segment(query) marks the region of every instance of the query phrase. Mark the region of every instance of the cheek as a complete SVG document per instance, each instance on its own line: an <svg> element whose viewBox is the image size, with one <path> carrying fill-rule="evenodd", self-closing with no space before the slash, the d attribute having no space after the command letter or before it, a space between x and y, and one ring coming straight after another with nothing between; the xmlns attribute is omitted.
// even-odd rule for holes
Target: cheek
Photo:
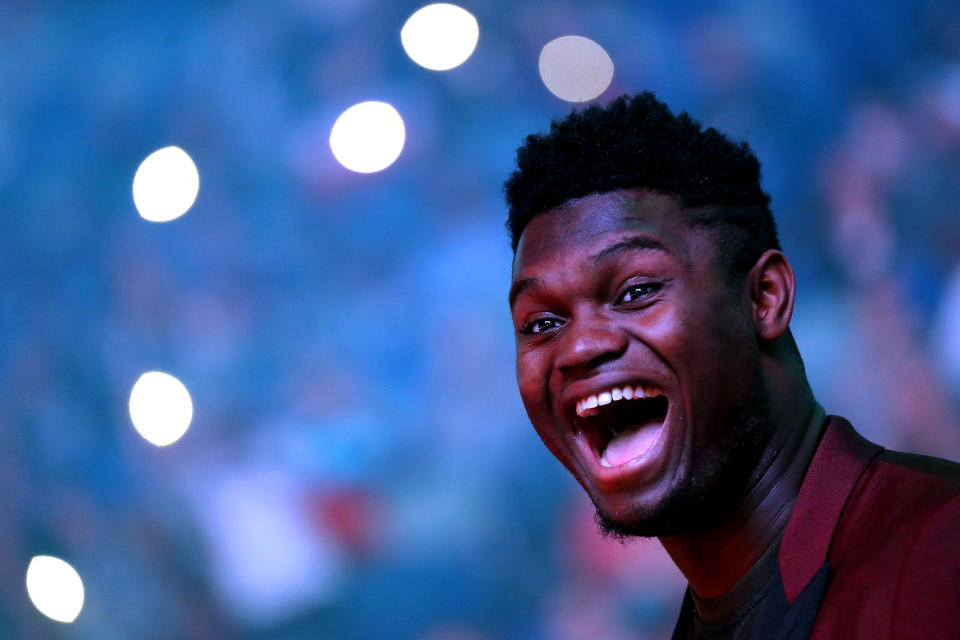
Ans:
<svg viewBox="0 0 960 640"><path fill-rule="evenodd" d="M663 304L653 306L646 311L643 317L645 328L645 334L651 339L655 340L659 343L671 343L682 339L683 333L688 330L683 312L677 305Z"/></svg>
<svg viewBox="0 0 960 640"><path fill-rule="evenodd" d="M525 352L518 348L516 364L516 372L519 391L525 405L529 411L530 406L544 399L546 388L546 368L543 359L534 353Z"/></svg>
<svg viewBox="0 0 960 640"><path fill-rule="evenodd" d="M705 293L679 295L669 304L651 308L646 320L646 335L663 349L665 355L669 354L683 361L694 360L695 367L706 365L708 361L713 361L727 357L744 346L742 318L732 310L726 300L709 299Z"/></svg>
<svg viewBox="0 0 960 640"><path fill-rule="evenodd" d="M642 321L642 326L638 328L637 338L648 345L659 357L669 363L670 368L677 366L678 356L683 359L697 337L697 330L690 321L689 313L685 312L684 308L675 304L660 304L651 307L643 312Z"/></svg>
<svg viewBox="0 0 960 640"><path fill-rule="evenodd" d="M517 375L519 392L528 416L535 430L543 442L553 455L572 471L563 437L557 430L555 419L549 399L548 387L549 379L549 360L538 353L523 353L518 351L517 362Z"/></svg>

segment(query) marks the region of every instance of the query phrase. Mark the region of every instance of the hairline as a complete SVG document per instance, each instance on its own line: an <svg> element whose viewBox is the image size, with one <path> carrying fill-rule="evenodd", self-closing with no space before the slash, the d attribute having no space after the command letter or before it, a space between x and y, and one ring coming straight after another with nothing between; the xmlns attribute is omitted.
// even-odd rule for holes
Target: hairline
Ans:
<svg viewBox="0 0 960 640"><path fill-rule="evenodd" d="M673 199L677 204L681 219L691 230L708 229L722 227L734 227L752 233L752 231L732 220L725 220L717 215L724 212L743 211L765 207L754 204L747 205L705 204L689 205L685 203L682 195L675 193L643 186L633 186L594 191L583 195L568 198L561 202L529 217L517 237L517 245L514 249L511 262L512 270L516 265L516 258L522 236L528 226L536 217L547 214L565 215L573 202L588 197L628 191L642 191L648 196L663 196ZM719 241L719 235L706 230L707 239L713 251L714 266L722 281L729 285L737 285L745 274L735 263L739 253L723 247ZM766 248L781 250L778 242ZM517 296L511 296L511 302Z"/></svg>

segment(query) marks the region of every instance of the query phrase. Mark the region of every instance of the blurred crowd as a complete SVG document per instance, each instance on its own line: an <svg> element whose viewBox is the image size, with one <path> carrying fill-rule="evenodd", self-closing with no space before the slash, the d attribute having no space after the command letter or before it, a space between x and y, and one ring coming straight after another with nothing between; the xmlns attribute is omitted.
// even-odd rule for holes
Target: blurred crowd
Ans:
<svg viewBox="0 0 960 640"><path fill-rule="evenodd" d="M670 637L685 582L654 540L619 545L596 534L590 504L532 432L514 387L512 331L506 301L511 259L500 187L522 139L572 108L546 91L536 72L539 49L556 36L578 33L601 43L616 64L613 84L598 100L644 89L755 148L800 288L793 327L819 402L886 447L958 459L960 444L960 6L948 0L906 2L741 0L707 8L695 2L562 1L462 2L480 22L479 46L466 64L447 72L428 72L405 57L398 30L419 3L361 0L189 3L23 2L0 3L0 569L0 638L217 639L609 640ZM326 142L334 118L351 104L370 99L390 101L406 120L407 144L397 163L381 173L359 176L337 165ZM146 154L173 143L189 151L200 171L200 196L191 211L175 222L151 225L138 217L129 191L134 172ZM126 409L130 388L141 372L156 369L174 374L189 388L196 410L183 440L157 449L134 432ZM22 581L29 558L42 552L67 559L83 577L87 600L76 623L54 623L32 608Z"/></svg>

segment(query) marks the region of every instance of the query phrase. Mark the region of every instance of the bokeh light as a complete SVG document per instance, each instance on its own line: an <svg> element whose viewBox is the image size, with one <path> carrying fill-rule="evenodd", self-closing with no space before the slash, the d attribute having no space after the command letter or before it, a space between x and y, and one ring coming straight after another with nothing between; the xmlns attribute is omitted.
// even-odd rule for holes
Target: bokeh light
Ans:
<svg viewBox="0 0 960 640"><path fill-rule="evenodd" d="M332 127L329 143L334 156L347 169L360 173L371 173L383 170L389 166L399 157L405 143L405 130L403 120L394 107L387 103L376 101L369 101L354 105L341 114Z"/></svg>
<svg viewBox="0 0 960 640"><path fill-rule="evenodd" d="M165 446L176 442L187 430L192 419L193 407L189 393L183 383L170 374L158 371L152 371L142 374L134 385L130 395L129 406L130 416L136 430L148 441L157 446Z"/></svg>
<svg viewBox="0 0 960 640"><path fill-rule="evenodd" d="M189 210L195 202L199 189L199 175L196 165L188 154L179 147L169 146L153 152L140 164L133 181L133 196L136 207L141 217L152 222L165 222L178 218Z"/></svg>
<svg viewBox="0 0 960 640"><path fill-rule="evenodd" d="M478 42L479 30L476 18L466 10L458 6L445 3L437 3L422 7L408 19L401 30L401 40L404 50L414 62L428 69L440 71L454 68L464 63L473 52Z"/></svg>
<svg viewBox="0 0 960 640"><path fill-rule="evenodd" d="M82 581L78 573L70 564L56 557L41 555L33 557L28 566L26 576L26 586L29 598L36 608L44 615L59 622L70 623L74 621L81 611L84 601L84 589Z"/></svg>
<svg viewBox="0 0 960 640"><path fill-rule="evenodd" d="M561 99L572 102L581 102L593 99L602 94L611 83L614 71L614 63L604 48L589 38L571 35L557 38L546 44L542 49L539 60L539 71L543 82L552 93Z"/></svg>

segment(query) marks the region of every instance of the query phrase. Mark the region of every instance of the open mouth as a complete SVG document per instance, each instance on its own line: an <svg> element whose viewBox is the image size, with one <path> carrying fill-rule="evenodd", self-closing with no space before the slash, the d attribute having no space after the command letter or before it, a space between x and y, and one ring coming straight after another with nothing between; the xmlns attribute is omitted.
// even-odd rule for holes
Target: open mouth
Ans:
<svg viewBox="0 0 960 640"><path fill-rule="evenodd" d="M668 412L669 404L667 397L660 390L650 386L628 385L613 388L580 399L576 404L575 429L583 434L604 467L618 467L644 454L656 442Z"/></svg>

